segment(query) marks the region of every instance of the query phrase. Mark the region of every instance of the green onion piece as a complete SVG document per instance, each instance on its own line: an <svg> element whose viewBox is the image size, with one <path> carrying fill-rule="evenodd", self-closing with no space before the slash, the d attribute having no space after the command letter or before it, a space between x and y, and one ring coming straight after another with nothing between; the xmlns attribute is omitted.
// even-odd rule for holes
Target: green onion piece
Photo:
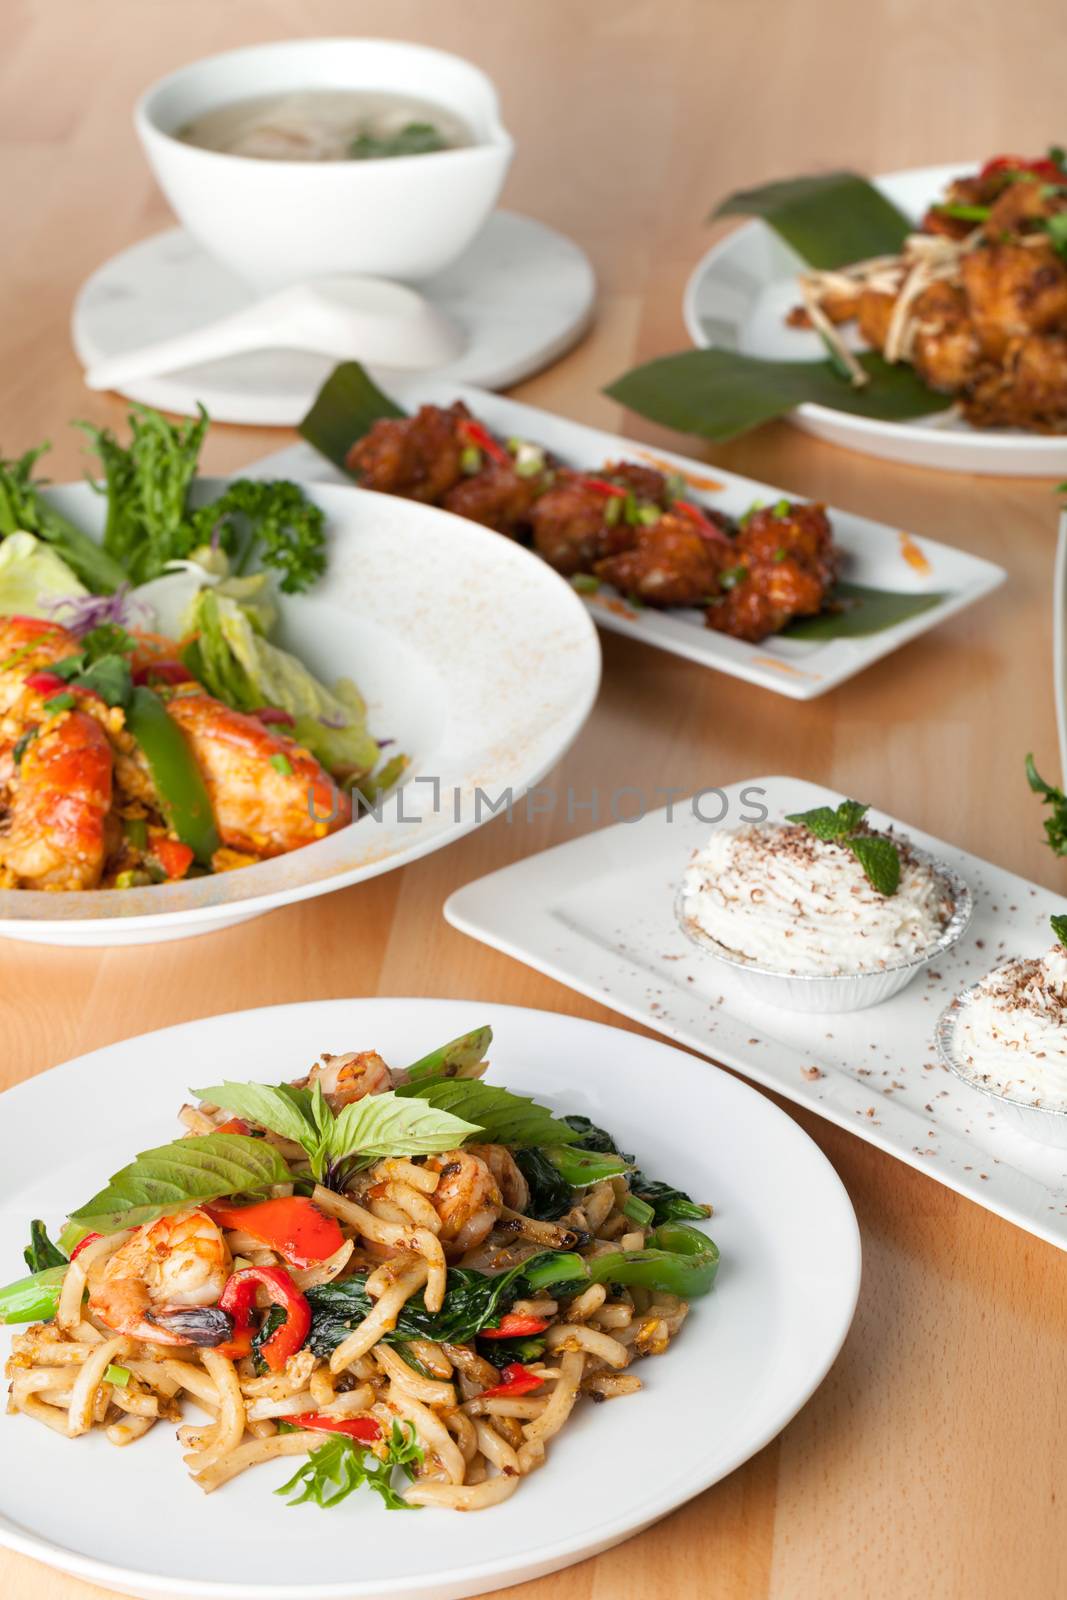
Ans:
<svg viewBox="0 0 1067 1600"><path fill-rule="evenodd" d="M620 1208L624 1214L642 1228L647 1227L653 1220L655 1213L654 1208L635 1194L630 1194Z"/></svg>
<svg viewBox="0 0 1067 1600"><path fill-rule="evenodd" d="M278 772L284 776L292 776L293 770L290 760L283 754L279 752L270 757L269 764Z"/></svg>
<svg viewBox="0 0 1067 1600"><path fill-rule="evenodd" d="M482 452L475 445L468 445L462 451L460 457L460 469L466 475L476 475L482 468Z"/></svg>
<svg viewBox="0 0 1067 1600"><path fill-rule="evenodd" d="M146 849L148 842L148 829L147 820L141 816L124 819L123 826L124 835L131 845L138 850Z"/></svg>
<svg viewBox="0 0 1067 1600"><path fill-rule="evenodd" d="M789 515L791 508L791 504L788 498L784 497L777 501L772 509L772 514L777 518L784 518Z"/></svg>
<svg viewBox="0 0 1067 1600"><path fill-rule="evenodd" d="M622 498L616 496L609 499L604 509L604 521L607 526L612 527L618 523L622 514L624 502Z"/></svg>
<svg viewBox="0 0 1067 1600"><path fill-rule="evenodd" d="M583 573L575 573L570 580L571 585L578 593L594 593L598 591L601 585L599 580L595 575ZM618 504L618 501L612 501L611 504Z"/></svg>
<svg viewBox="0 0 1067 1600"><path fill-rule="evenodd" d="M115 880L115 888L121 890L150 885L154 881L163 881L162 878L155 880L148 871L140 869L126 869L117 874Z"/></svg>
<svg viewBox="0 0 1067 1600"><path fill-rule="evenodd" d="M655 526L663 515L658 506L652 505L643 505L638 508L637 520L640 525L647 526Z"/></svg>
<svg viewBox="0 0 1067 1600"><path fill-rule="evenodd" d="M105 1370L103 1381L117 1387L124 1388L129 1384L132 1375L129 1369L122 1366L111 1364Z"/></svg>

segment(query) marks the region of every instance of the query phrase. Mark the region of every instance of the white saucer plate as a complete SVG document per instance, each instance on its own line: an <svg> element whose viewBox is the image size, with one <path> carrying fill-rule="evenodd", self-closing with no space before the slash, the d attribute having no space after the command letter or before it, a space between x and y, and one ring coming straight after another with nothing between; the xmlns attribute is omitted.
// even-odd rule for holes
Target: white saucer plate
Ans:
<svg viewBox="0 0 1067 1600"><path fill-rule="evenodd" d="M538 221L505 211L496 211L473 245L451 267L418 287L431 303L459 324L469 340L463 354L437 375L494 388L514 384L561 356L587 330L595 298L595 278L588 258L575 242ZM74 306L71 331L75 350L84 368L163 339L178 336L247 307L255 296L239 277L217 262L181 228L171 228L123 251L97 269L80 290ZM329 358L292 350L261 350L132 383L121 390L128 398L178 414L195 415L201 403L215 421L254 425L295 426L306 413L334 364ZM389 375L379 367L378 377L388 384Z"/></svg>
<svg viewBox="0 0 1067 1600"><path fill-rule="evenodd" d="M370 878L443 847L491 817L477 791L523 793L556 763L580 729L596 698L600 667L599 641L584 609L569 585L523 548L448 513L351 488L311 486L308 492L327 514L328 572L306 595L281 596L279 642L297 653L323 681L353 678L368 702L371 732L411 759L403 784L380 808L304 849L235 871L141 889L62 893L0 890L0 936L54 944L113 945L177 938L225 927L262 912ZM48 491L53 504L89 532L100 532L105 502L88 483ZM202 480L205 489L217 494L223 481Z"/></svg>
<svg viewBox="0 0 1067 1600"><path fill-rule="evenodd" d="M918 847L942 861L969 885L976 903L971 921L960 943L889 1001L855 1013L824 1015L779 1010L757 1000L722 962L700 956L680 929L673 913L676 890L692 852L706 841L716 816L726 828L751 817L756 802L766 807L771 819L845 798L807 781L774 775L705 791L696 815L690 801L675 801L672 818L664 810L581 837L467 885L448 900L444 913L454 926L578 991L797 1102L1041 1238L1067 1250L1067 1153L1029 1140L986 1096L960 1082L938 1060L934 1036L940 1014L958 993L1007 957L1039 954L1050 946L1049 916L1062 910L1062 897L874 811L874 825L901 827Z"/></svg>
<svg viewBox="0 0 1067 1600"><path fill-rule="evenodd" d="M846 555L844 577L855 583L888 590L944 593L943 601L907 621L869 636L814 642L773 635L756 646L708 629L700 610L635 608L608 587L584 598L599 625L795 700L809 700L824 694L995 590L1006 579L1005 569L953 547L830 507L835 539ZM386 387L399 404L410 410L423 403L449 404L458 398L502 437L517 435L542 444L567 464L594 471L608 460L622 458L646 462L687 475L694 499L738 516L756 500L771 504L790 492L668 451L651 451L632 440L591 428L539 409L435 376L392 380ZM283 475L339 483L352 482L308 445L298 445L267 457L248 469L255 475Z"/></svg>
<svg viewBox="0 0 1067 1600"><path fill-rule="evenodd" d="M196 1060L199 1082L214 1070L275 1082L302 1072L318 1051L373 1047L398 1064L480 1023L494 1026L491 1080L606 1125L654 1173L666 1175L715 1203L711 1231L723 1258L717 1280L664 1357L641 1363L642 1392L602 1406L582 1405L550 1448L548 1461L504 1505L470 1516L430 1509L397 1517L371 1496L356 1496L326 1513L313 1506L288 1508L271 1493L292 1474L292 1461L258 1468L207 1497L189 1480L172 1427L162 1426L124 1451L91 1434L73 1443L20 1417L0 1417L0 1543L103 1588L152 1600L453 1600L547 1574L622 1541L734 1470L781 1430L821 1382L846 1336L859 1290L860 1252L856 1219L839 1178L811 1140L771 1102L733 1078L672 1047L588 1021L481 1001L331 1000L213 1017L115 1044L43 1074L4 1095L0 1122L0 1259L17 1275L31 1217L55 1223L134 1153L170 1136Z"/></svg>
<svg viewBox="0 0 1067 1600"><path fill-rule="evenodd" d="M763 222L755 220L736 228L705 253L688 280L682 304L687 331L696 346L725 348L768 359L818 360L826 354L816 334L787 328L783 317L798 298L796 278L804 265L800 257ZM860 417L807 402L788 415L792 423L815 436L884 459L960 472L1046 477L1067 475L1067 438L1009 430L977 430L947 413L917 422L897 423ZM952 179L975 172L978 162L912 169L876 177L871 181L909 217L917 221Z"/></svg>

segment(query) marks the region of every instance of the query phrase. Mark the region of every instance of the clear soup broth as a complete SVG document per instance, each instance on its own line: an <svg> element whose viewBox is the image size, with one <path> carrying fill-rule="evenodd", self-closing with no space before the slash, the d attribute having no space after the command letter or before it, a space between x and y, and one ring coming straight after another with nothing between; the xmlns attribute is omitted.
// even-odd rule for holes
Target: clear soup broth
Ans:
<svg viewBox="0 0 1067 1600"><path fill-rule="evenodd" d="M314 161L364 160L433 153L471 145L474 141L470 128L454 112L431 101L393 91L377 90L315 90L249 97L222 105L202 114L177 131L176 137L190 144L217 152L263 160Z"/></svg>

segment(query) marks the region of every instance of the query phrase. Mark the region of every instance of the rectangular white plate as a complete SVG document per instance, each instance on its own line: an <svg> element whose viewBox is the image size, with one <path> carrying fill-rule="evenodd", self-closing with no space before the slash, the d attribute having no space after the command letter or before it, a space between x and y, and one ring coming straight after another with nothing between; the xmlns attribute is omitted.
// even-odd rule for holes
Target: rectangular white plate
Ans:
<svg viewBox="0 0 1067 1600"><path fill-rule="evenodd" d="M1005 580L1005 569L966 552L830 507L835 539L846 555L844 578L863 585L897 591L946 593L947 599L920 615L870 637L819 642L772 637L755 646L707 629L701 611L636 609L607 587L585 598L599 625L795 699L806 700L819 696L991 592ZM772 503L791 492L665 451L651 451L632 441L475 388L422 378L391 382L388 389L398 404L411 409L422 403L449 404L459 398L501 437L521 436L541 444L569 465L593 471L614 457L641 460L683 473L695 485L692 498L737 516L757 500ZM309 446L303 443L255 463L253 473L344 483L352 482ZM712 493L703 486L713 482L720 486Z"/></svg>
<svg viewBox="0 0 1067 1600"><path fill-rule="evenodd" d="M1034 1143L1004 1120L988 1099L959 1082L938 1062L932 1036L939 1014L959 990L1009 956L1039 954L1053 942L1047 918L1062 909L1063 898L874 811L875 825L893 824L960 874L975 893L975 915L959 947L894 998L866 1011L821 1016L776 1010L750 998L729 971L695 949L676 926L673 911L674 894L692 850L703 843L725 800L724 827L744 821L741 791L761 790L771 819L844 797L795 778L773 776L705 792L696 816L691 801L589 834L484 877L455 892L444 906L451 925L651 1028L802 1104L1029 1231L1067 1250L1067 1152Z"/></svg>

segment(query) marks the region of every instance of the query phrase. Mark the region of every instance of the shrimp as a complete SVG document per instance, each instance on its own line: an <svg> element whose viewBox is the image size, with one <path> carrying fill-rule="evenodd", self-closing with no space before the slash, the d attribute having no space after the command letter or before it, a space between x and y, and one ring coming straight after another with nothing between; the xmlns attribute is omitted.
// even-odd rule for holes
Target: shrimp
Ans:
<svg viewBox="0 0 1067 1600"><path fill-rule="evenodd" d="M231 1272L232 1259L221 1229L200 1209L169 1215L137 1229L130 1239L89 1274L89 1310L104 1326L133 1338L166 1345L221 1344L230 1336L229 1319L220 1312L213 1316L206 1308L215 1308Z"/></svg>
<svg viewBox="0 0 1067 1600"><path fill-rule="evenodd" d="M441 1222L440 1238L450 1254L459 1255L483 1242L499 1219L503 1202L497 1182L486 1161L467 1150L457 1149L429 1158L427 1168L439 1173L439 1183L434 1193L428 1197Z"/></svg>
<svg viewBox="0 0 1067 1600"><path fill-rule="evenodd" d="M271 731L253 716L234 711L201 691L176 693L167 703L168 712L186 735L202 770L223 842L231 848L262 857L275 856L302 847L349 823L352 803L307 751L289 738Z"/></svg>
<svg viewBox="0 0 1067 1600"><path fill-rule="evenodd" d="M58 713L31 738L9 780L11 799L6 827L0 835L0 867L6 867L29 889L78 890L92 889L99 883L108 849L108 818L112 796L112 752L107 736L96 717L78 709Z"/></svg>
<svg viewBox="0 0 1067 1600"><path fill-rule="evenodd" d="M338 1113L347 1105L367 1096L389 1091L393 1086L392 1073L382 1057L373 1051L335 1055L323 1054L321 1060L312 1067L305 1082L309 1087L318 1081L332 1112Z"/></svg>
<svg viewBox="0 0 1067 1600"><path fill-rule="evenodd" d="M529 1201L529 1187L511 1152L506 1146L493 1144L470 1144L464 1147L466 1153L479 1157L489 1169L497 1183L505 1204L512 1210L524 1212Z"/></svg>
<svg viewBox="0 0 1067 1600"><path fill-rule="evenodd" d="M48 620L17 615L0 617L0 717L10 712L22 695L27 676L79 651L78 639L65 628Z"/></svg>

